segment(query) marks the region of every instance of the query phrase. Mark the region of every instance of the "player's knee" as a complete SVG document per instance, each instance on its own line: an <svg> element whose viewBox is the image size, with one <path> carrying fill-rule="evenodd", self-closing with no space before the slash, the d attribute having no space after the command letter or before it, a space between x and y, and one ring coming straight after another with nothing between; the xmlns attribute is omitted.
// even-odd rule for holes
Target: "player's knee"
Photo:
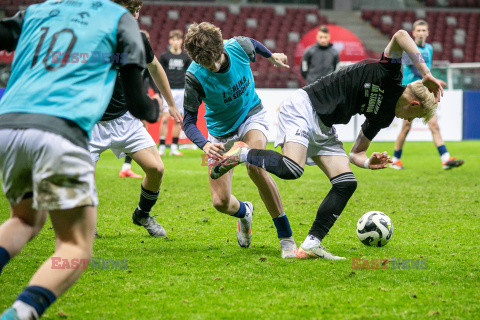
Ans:
<svg viewBox="0 0 480 320"><path fill-rule="evenodd" d="M404 124L403 131L407 133L411 130L412 123L411 122L407 122Z"/></svg>
<svg viewBox="0 0 480 320"><path fill-rule="evenodd" d="M354 179L351 179L333 184L332 188L336 190L338 193L342 194L342 196L350 198L353 194L355 191L357 187L357 182L355 178L352 173L351 177Z"/></svg>
<svg viewBox="0 0 480 320"><path fill-rule="evenodd" d="M265 176L266 175L268 175L268 173L264 170L258 167L252 165L248 165L247 168L247 172L250 178L253 179Z"/></svg>
<svg viewBox="0 0 480 320"><path fill-rule="evenodd" d="M438 123L434 122L436 123L431 124L433 123L429 123L429 127L432 133L437 133L439 132L439 128Z"/></svg>
<svg viewBox="0 0 480 320"><path fill-rule="evenodd" d="M212 203L215 209L220 212L225 213L226 213L229 207L229 198L223 197L213 197L212 199Z"/></svg>
<svg viewBox="0 0 480 320"><path fill-rule="evenodd" d="M145 172L148 177L154 180L160 180L163 178L164 172L164 167L163 163L158 163L156 165L146 169Z"/></svg>

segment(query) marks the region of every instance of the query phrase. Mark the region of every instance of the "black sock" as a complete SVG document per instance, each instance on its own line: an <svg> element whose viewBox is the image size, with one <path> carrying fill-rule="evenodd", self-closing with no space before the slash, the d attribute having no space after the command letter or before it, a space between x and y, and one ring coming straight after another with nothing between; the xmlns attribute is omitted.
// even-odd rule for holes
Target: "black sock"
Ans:
<svg viewBox="0 0 480 320"><path fill-rule="evenodd" d="M20 293L16 300L21 301L33 307L36 311L39 317L43 314L48 307L56 300L56 296L49 290L45 288L38 286L28 286Z"/></svg>
<svg viewBox="0 0 480 320"><path fill-rule="evenodd" d="M345 207L348 201L353 194L357 186L357 182L352 172L347 172L336 176L330 180L332 184L332 188L321 204L317 212L316 218L308 234L314 236L321 240L325 237Z"/></svg>
<svg viewBox="0 0 480 320"><path fill-rule="evenodd" d="M124 163L131 164L132 160L132 158L131 157L127 155L125 158Z"/></svg>
<svg viewBox="0 0 480 320"><path fill-rule="evenodd" d="M173 137L172 140L172 144L178 144L178 142L179 138L177 137Z"/></svg>
<svg viewBox="0 0 480 320"><path fill-rule="evenodd" d="M290 180L299 178L303 173L304 169L291 159L273 150L251 149L247 155L247 162L251 164L261 168L277 176L282 179Z"/></svg>
<svg viewBox="0 0 480 320"><path fill-rule="evenodd" d="M166 143L166 139L160 139L160 145L165 145Z"/></svg>
<svg viewBox="0 0 480 320"><path fill-rule="evenodd" d="M140 199L138 207L140 210L140 216L148 216L148 215L151 210L151 209L156 202L158 198L159 194L159 191L155 191L157 192L146 190L142 185L141 187L141 192Z"/></svg>

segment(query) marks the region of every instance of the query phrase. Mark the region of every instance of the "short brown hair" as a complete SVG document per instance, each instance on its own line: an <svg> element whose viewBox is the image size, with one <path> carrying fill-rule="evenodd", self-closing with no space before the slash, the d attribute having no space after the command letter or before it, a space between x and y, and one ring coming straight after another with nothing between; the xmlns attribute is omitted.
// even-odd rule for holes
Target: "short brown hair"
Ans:
<svg viewBox="0 0 480 320"><path fill-rule="evenodd" d="M181 30L177 29L173 30L172 29L169 33L169 38L183 38L183 32Z"/></svg>
<svg viewBox="0 0 480 320"><path fill-rule="evenodd" d="M114 2L124 7L128 10L133 14L138 11L140 10L143 5L143 1L141 0L111 0Z"/></svg>
<svg viewBox="0 0 480 320"><path fill-rule="evenodd" d="M327 26L325 25L321 25L320 27L319 25L318 32L320 32L327 33L328 35L329 31L329 30Z"/></svg>
<svg viewBox="0 0 480 320"><path fill-rule="evenodd" d="M413 24L413 29L414 31L417 26L426 26L428 30L428 24L425 20L421 19L416 21Z"/></svg>
<svg viewBox="0 0 480 320"><path fill-rule="evenodd" d="M220 29L213 24L206 22L199 23L201 24L194 23L189 27L185 38L185 49L192 60L204 66L209 66L219 60L224 50L222 33Z"/></svg>

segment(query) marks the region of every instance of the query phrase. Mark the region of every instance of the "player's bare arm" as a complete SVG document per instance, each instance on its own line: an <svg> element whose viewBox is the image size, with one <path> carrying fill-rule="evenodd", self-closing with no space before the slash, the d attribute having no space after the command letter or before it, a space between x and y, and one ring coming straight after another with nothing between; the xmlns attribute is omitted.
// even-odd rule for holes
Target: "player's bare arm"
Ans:
<svg viewBox="0 0 480 320"><path fill-rule="evenodd" d="M291 68L290 67L287 63L288 63L288 59L286 55L282 53L272 53L271 57L267 59L272 62L275 67L287 68Z"/></svg>
<svg viewBox="0 0 480 320"><path fill-rule="evenodd" d="M155 57L152 63L148 64L147 67L156 85L165 99L169 107L169 114L173 117L175 121L181 123L182 121L182 116L175 104L170 88L170 86L165 72L163 68L157 58Z"/></svg>
<svg viewBox="0 0 480 320"><path fill-rule="evenodd" d="M440 100L440 97L443 96L443 90L442 83L431 74L419 51L417 46L414 41L410 36L406 30L399 30L394 35L385 49L385 57L396 59L401 59L403 52L405 52L409 55L411 60L422 76L423 85L428 88L430 92L434 93L437 104Z"/></svg>
<svg viewBox="0 0 480 320"><path fill-rule="evenodd" d="M350 162L354 164L359 167L373 170L386 168L388 164L392 162L392 161L386 151L382 152L373 152L369 158L366 153L371 141L364 135L361 129L360 132L349 154Z"/></svg>

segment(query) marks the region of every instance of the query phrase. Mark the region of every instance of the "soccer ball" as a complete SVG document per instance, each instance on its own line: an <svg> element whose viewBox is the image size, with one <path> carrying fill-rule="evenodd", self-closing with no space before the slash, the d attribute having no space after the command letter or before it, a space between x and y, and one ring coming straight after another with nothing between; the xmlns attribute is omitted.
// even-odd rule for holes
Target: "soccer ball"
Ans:
<svg viewBox="0 0 480 320"><path fill-rule="evenodd" d="M360 241L364 244L368 246L376 246L380 247L384 246L388 243L391 238L393 234L393 225L390 218L382 212L378 211L371 211L366 213L358 220L356 230L357 235Z"/></svg>

